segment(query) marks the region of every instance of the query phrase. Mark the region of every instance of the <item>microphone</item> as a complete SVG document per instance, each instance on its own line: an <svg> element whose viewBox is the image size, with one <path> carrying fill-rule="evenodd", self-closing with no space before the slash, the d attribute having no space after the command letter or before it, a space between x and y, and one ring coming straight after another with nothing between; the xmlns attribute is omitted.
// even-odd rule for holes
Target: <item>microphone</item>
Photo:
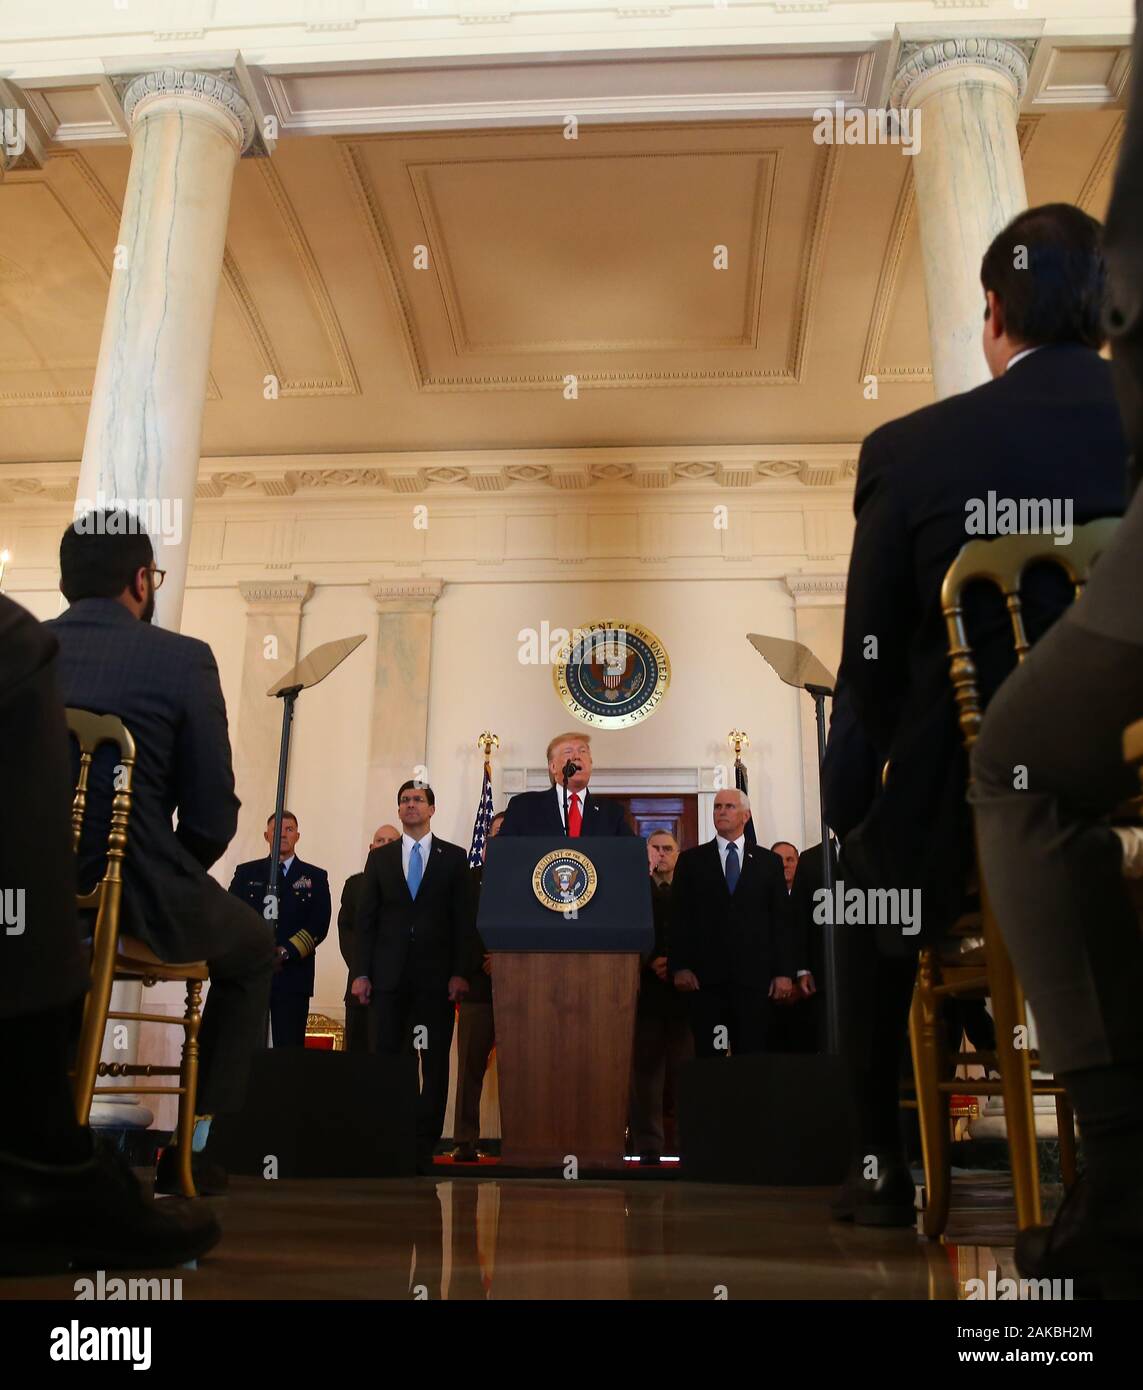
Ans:
<svg viewBox="0 0 1143 1390"><path fill-rule="evenodd" d="M563 775L565 786L571 777L580 770L580 764L570 758L563 768Z"/></svg>

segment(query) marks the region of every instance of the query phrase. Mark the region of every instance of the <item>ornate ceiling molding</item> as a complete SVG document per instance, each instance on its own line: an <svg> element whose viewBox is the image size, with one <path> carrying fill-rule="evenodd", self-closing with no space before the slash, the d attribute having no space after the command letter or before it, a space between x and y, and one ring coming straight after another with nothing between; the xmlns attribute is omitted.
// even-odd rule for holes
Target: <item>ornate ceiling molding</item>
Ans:
<svg viewBox="0 0 1143 1390"><path fill-rule="evenodd" d="M1097 156L1075 200L1078 207L1092 215L1096 215L1101 210L1096 200L1100 189L1113 170L1123 140L1126 118L1122 113L1116 119Z"/></svg>
<svg viewBox="0 0 1143 1390"><path fill-rule="evenodd" d="M581 389L659 388L665 384L690 387L717 386L800 385L804 377L811 328L840 165L840 147L822 145L814 172L811 206L791 318L786 360L780 367L760 369L631 370L577 371L576 382ZM361 151L363 146L381 137L338 137L343 165L379 275L394 307L413 382L421 392L475 392L561 389L565 383L564 372L443 374L433 372L404 279L395 240ZM406 168L417 197L421 223L441 290L443 311L459 353L504 352L503 347L472 344L466 331L430 192L423 181L418 189L417 170L432 167L411 165ZM757 180L755 230L761 229L761 242L753 238L750 283L753 297L742 339L715 346L755 348L758 340L764 282L767 235L780 164L777 151L758 151L759 156L774 156L774 176ZM684 350L697 345L684 341L645 343L551 343L522 345L518 351L620 351L637 349ZM669 152L654 154L624 154L623 158L670 158Z"/></svg>
<svg viewBox="0 0 1143 1390"><path fill-rule="evenodd" d="M901 47L897 71L891 87L890 104L897 109L908 106L922 83L935 74L962 68L983 67L1007 76L1011 80L1018 104L1022 101L1028 86L1030 60L1035 47L1035 41L1005 39L996 37L955 36L925 41L905 41Z"/></svg>

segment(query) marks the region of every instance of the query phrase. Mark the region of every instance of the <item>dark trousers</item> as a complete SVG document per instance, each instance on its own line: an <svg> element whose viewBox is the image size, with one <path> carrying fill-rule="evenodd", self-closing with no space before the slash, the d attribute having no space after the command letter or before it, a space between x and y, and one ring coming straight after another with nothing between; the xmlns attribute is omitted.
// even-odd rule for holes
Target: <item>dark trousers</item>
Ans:
<svg viewBox="0 0 1143 1390"><path fill-rule="evenodd" d="M971 795L978 827L983 873L999 925L1035 1019L1044 1065L1058 1074L1143 1061L1143 942L1139 916L1122 873L1121 843L1102 818L1140 789L1122 758L1121 737L1124 727L1143 716L1143 644L1118 640L1082 626L1067 615L1032 651L991 700L973 759L974 786ZM1014 788L1014 768L1027 768L1027 789ZM1138 584L1121 599L1136 610L1141 600ZM1092 586L1098 582L1110 551L1096 564Z"/></svg>
<svg viewBox="0 0 1143 1390"><path fill-rule="evenodd" d="M228 951L208 958L210 978L199 1037L200 1069L196 1111L201 1114L233 1113L243 1106L253 1052L265 1045L265 1022L273 969L274 934L254 910L220 888L217 898L218 912L225 917L225 938L230 944Z"/></svg>
<svg viewBox="0 0 1143 1390"><path fill-rule="evenodd" d="M676 1095L678 1071L682 1063L694 1056L694 1045L686 1016L679 1010L652 1010L644 1008L637 1011L635 1023L629 1126L632 1151L639 1154L662 1156L665 1145L664 1109L668 1074Z"/></svg>
<svg viewBox="0 0 1143 1390"><path fill-rule="evenodd" d="M820 990L808 998L800 998L792 1005L773 1005L771 1009L771 1023L766 1048L771 1052L812 1054L824 1050L824 1005Z"/></svg>
<svg viewBox="0 0 1143 1390"><path fill-rule="evenodd" d="M353 1053L363 1053L369 1051L369 1007L362 1005L351 997L347 997L345 1004L345 1051Z"/></svg>
<svg viewBox="0 0 1143 1390"><path fill-rule="evenodd" d="M445 984L441 983L430 988L411 986L394 991L374 991L370 1006L371 1047L375 1051L389 1055L419 1055L421 1070L421 1085L417 1119L417 1149L420 1160L428 1160L441 1136L447 1103L450 1053L456 1006L448 999Z"/></svg>
<svg viewBox="0 0 1143 1390"><path fill-rule="evenodd" d="M270 1019L272 1044L274 1048L289 1047L304 1047L310 1000L309 995L272 991L270 1001Z"/></svg>
<svg viewBox="0 0 1143 1390"><path fill-rule="evenodd" d="M723 1056L728 1045L731 1054L741 1056L765 1051L770 1014L770 1002L767 989L747 988L731 985L703 985L699 990L689 993L688 1000L695 1055L698 1059Z"/></svg>
<svg viewBox="0 0 1143 1390"><path fill-rule="evenodd" d="M456 1102L453 1131L456 1142L475 1144L479 1138L480 1122L480 1103L484 1077L495 1040L493 1006L491 1002L464 1000L459 1007L457 1025L458 1062Z"/></svg>

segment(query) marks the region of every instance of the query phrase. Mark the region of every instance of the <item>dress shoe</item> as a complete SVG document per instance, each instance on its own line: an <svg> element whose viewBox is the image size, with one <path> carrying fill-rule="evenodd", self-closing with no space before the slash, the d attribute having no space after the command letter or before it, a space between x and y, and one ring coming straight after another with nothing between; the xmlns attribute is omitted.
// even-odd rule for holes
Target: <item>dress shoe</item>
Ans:
<svg viewBox="0 0 1143 1390"><path fill-rule="evenodd" d="M916 1227L915 1186L908 1166L900 1159L872 1153L854 1160L842 1186L830 1204L833 1220L851 1221L858 1225L890 1227ZM877 1159L877 1178L865 1178L865 1169L871 1157Z"/></svg>
<svg viewBox="0 0 1143 1390"><path fill-rule="evenodd" d="M451 1152L450 1156L454 1162L474 1163L479 1161L479 1155L476 1146L470 1142L463 1142L456 1145Z"/></svg>
<svg viewBox="0 0 1143 1390"><path fill-rule="evenodd" d="M1065 1197L1051 1226L1033 1226L1018 1233L1015 1244L1015 1261L1020 1274L1028 1279L1072 1280L1075 1298L1143 1299L1143 1228L1130 1223L1126 1213L1116 1212L1103 1215L1093 1210L1087 1185L1081 1177Z"/></svg>
<svg viewBox="0 0 1143 1390"><path fill-rule="evenodd" d="M210 1159L204 1152L192 1153L192 1174L198 1195L203 1196L221 1195L226 1192L228 1185L228 1175L224 1167ZM178 1147L169 1144L162 1150L155 1172L155 1192L165 1195L182 1195L178 1172Z"/></svg>
<svg viewBox="0 0 1143 1390"><path fill-rule="evenodd" d="M78 1164L56 1165L0 1154L0 1274L42 1275L77 1270L151 1269L180 1265L201 1257L219 1241L222 1232L214 1215L202 1205L156 1203L145 1195L138 1180L120 1155L93 1143L92 1157Z"/></svg>

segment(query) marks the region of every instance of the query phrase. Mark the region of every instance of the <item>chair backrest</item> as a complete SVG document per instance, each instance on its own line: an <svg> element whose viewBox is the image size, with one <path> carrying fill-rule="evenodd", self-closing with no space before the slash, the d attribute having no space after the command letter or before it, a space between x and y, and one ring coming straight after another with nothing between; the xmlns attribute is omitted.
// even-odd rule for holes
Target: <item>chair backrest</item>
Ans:
<svg viewBox="0 0 1143 1390"><path fill-rule="evenodd" d="M128 842L128 831L132 802L136 746L133 736L118 717L108 714L100 715L81 709L68 708L65 713L69 731L78 743L80 758L72 809L73 849L78 853L87 805L89 776L96 749L107 743L116 745L119 755L114 774L114 791L107 837L107 858L103 876L90 892L78 894L77 905L82 910L95 910L94 947L97 956L102 946L113 951L118 932L122 890L122 865Z"/></svg>
<svg viewBox="0 0 1143 1390"><path fill-rule="evenodd" d="M1119 524L1119 518L1103 518L1075 527L1070 542L1058 545L1053 534L1015 535L970 541L964 545L946 573L941 590L941 604L947 631L951 678L956 699L960 729L966 748L972 748L980 731L982 711L977 668L966 634L963 604L964 591L971 582L990 582L1001 591L1010 617L1017 660L1022 662L1030 647L1023 619L1020 585L1027 570L1034 564L1053 563L1065 571L1079 597L1090 576L1095 560L1109 544Z"/></svg>

